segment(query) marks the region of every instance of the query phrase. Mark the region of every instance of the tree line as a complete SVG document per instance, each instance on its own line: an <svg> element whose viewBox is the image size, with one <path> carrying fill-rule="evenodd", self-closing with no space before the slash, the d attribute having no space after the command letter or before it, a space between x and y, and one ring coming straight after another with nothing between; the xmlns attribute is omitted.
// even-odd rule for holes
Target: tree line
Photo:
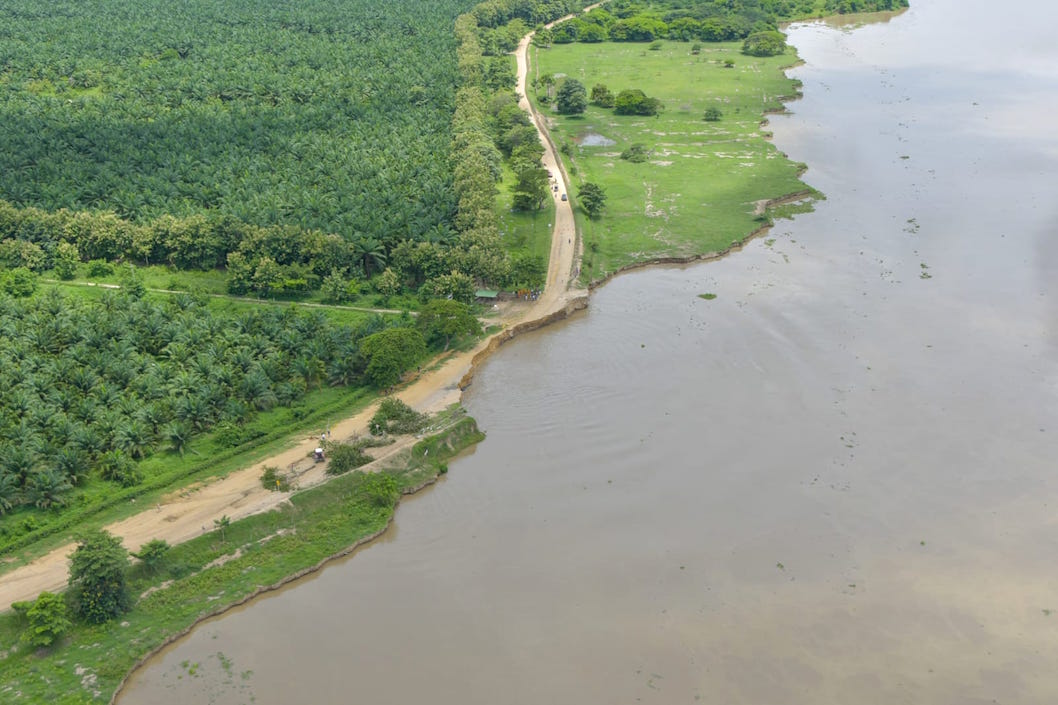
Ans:
<svg viewBox="0 0 1058 705"><path fill-rule="evenodd" d="M660 39L715 42L744 40L752 34L777 30L779 22L793 19L851 12L869 12L907 7L907 0L654 0L646 4L632 0L614 0L602 7L559 24L542 34L540 40L545 46L554 43L618 41L623 42L650 42Z"/></svg>
<svg viewBox="0 0 1058 705"><path fill-rule="evenodd" d="M198 434L223 430L239 443L241 426L260 411L292 404L309 391L324 385L390 387L435 349L454 338L480 329L466 305L446 300L436 302L420 322L399 319L387 322L376 315L357 327L334 325L323 313L271 308L239 313L211 311L203 298L181 293L161 302L108 290L97 300L74 299L53 288L37 297L17 298L0 295L0 357L7 361L0 369L0 515L23 504L45 510L64 507L73 488L99 480L129 487L144 480L137 461L157 452L184 453Z"/></svg>
<svg viewBox="0 0 1058 705"><path fill-rule="evenodd" d="M297 296L319 289L329 277L367 281L384 293L413 287L426 298L483 283L504 285L508 274L506 256L493 234L473 218L456 219L459 199L452 167L452 116L461 79L451 25L465 0L440 0L436 3L308 0L294 5L264 6L252 0L195 0L178 6L158 0L132 4L111 0L59 10L43 0L29 0L15 8L0 8L0 19L19 31L0 36L4 75L0 95L0 265L40 271L71 259L163 263L182 269L228 268L232 293ZM427 283L411 261L396 261L391 255L404 243L443 253L444 267Z"/></svg>
<svg viewBox="0 0 1058 705"><path fill-rule="evenodd" d="M587 6L588 0L487 0L457 19L455 27L458 46L457 52L461 81L453 124L453 168L458 201L456 223L465 232L474 232L479 240L501 245L496 225L495 201L505 160L514 175L513 204L515 209L529 211L541 209L550 193L550 177L540 161L544 151L529 117L518 107L513 63L508 55L529 30ZM505 282L512 287L537 284L547 264L524 259L507 260Z"/></svg>

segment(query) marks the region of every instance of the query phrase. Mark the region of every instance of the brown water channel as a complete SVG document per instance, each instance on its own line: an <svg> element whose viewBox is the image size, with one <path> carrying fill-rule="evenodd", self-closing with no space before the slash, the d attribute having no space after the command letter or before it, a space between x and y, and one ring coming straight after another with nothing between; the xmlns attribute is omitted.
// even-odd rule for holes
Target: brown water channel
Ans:
<svg viewBox="0 0 1058 705"><path fill-rule="evenodd" d="M771 123L779 147L810 166L806 179L829 199L722 262L624 275L597 292L586 315L507 345L477 376L465 402L490 435L471 455L453 464L445 482L404 504L388 537L306 581L203 625L136 675L120 704L343 703L746 703L751 704L1058 703L1058 128L1058 53L1052 40L1058 9L1044 0L1006 3L1000 15L985 13L985 3L916 0L914 9L888 22L851 30L812 25L789 30L806 64L792 72L804 81L805 98Z"/></svg>

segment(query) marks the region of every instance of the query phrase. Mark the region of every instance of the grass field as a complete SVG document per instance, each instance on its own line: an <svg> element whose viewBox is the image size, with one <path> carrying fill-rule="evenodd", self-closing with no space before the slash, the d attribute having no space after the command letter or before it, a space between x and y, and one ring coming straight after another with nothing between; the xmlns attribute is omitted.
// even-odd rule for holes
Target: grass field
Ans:
<svg viewBox="0 0 1058 705"><path fill-rule="evenodd" d="M546 275L551 244L552 226L554 222L555 207L551 198L545 199L545 207L537 211L528 212L511 210L516 177L506 162L503 166L503 179L498 186L499 190L496 207L498 218L498 224L504 246L514 261L521 257L529 257L539 264L540 274L537 280L519 282L519 285L542 286Z"/></svg>
<svg viewBox="0 0 1058 705"><path fill-rule="evenodd" d="M757 203L808 189L798 178L803 166L790 161L770 143L760 125L766 111L782 110L782 99L796 94L797 83L781 71L796 61L794 54L761 59L740 54L741 43L704 43L700 54L692 55L690 43L664 42L659 50L649 50L645 43L606 43L557 45L550 49L532 49L530 77L552 74L576 78L590 91L595 84L602 83L615 95L623 89L640 89L665 106L658 116L622 116L591 104L583 116L562 116L537 102L551 121L553 136L572 179L571 196L575 196L579 184L589 180L603 186L608 198L602 218L592 222L577 208L578 225L586 241L582 277L595 281L626 265L661 257L685 257L723 250L765 224L768 216L756 213ZM620 159L620 154L637 142L648 151L647 161L636 163ZM615 142L609 145L589 146L580 143L593 134ZM712 106L723 113L718 122L705 122L703 113Z"/></svg>

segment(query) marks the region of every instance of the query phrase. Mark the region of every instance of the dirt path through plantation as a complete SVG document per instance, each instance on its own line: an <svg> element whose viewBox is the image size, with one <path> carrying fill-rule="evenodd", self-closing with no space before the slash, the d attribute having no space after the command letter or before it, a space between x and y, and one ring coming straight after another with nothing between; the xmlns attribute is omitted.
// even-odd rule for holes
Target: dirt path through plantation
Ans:
<svg viewBox="0 0 1058 705"><path fill-rule="evenodd" d="M436 413L461 399L460 382L468 377L473 365L517 332L533 328L535 323L563 318L570 310L582 307L587 291L570 288L579 247L571 203L561 200L561 194L568 193L568 179L559 164L542 117L533 111L526 97L527 53L532 34L525 36L517 48L517 89L521 97L520 106L530 113L545 149L543 164L554 176L559 191L553 191L556 213L545 291L533 302L515 302L505 308L499 320L502 330L465 352L448 355L394 395L420 411ZM297 487L304 488L325 480L324 464L313 464L311 454L320 441L317 435L298 438L290 448L225 477L173 492L166 500L131 517L104 527L133 551L152 539L162 539L173 545L213 530L213 522L225 516L233 520L273 509L286 500L290 493L269 491L261 486L260 477L265 466L274 466L286 471L295 470ZM29 563L0 576L0 610L7 610L12 602L33 599L43 590L58 591L66 586L69 556L75 545L71 542ZM366 434L368 421L376 409L375 405L330 427L331 440L344 440ZM406 437L392 445L370 450L379 464L415 441Z"/></svg>

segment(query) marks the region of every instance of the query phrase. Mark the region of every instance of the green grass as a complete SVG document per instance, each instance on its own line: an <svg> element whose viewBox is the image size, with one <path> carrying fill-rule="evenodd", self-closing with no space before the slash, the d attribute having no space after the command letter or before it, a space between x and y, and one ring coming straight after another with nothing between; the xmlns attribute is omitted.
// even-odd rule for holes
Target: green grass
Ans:
<svg viewBox="0 0 1058 705"><path fill-rule="evenodd" d="M537 281L520 283L529 286L543 286L550 254L552 227L554 220L555 207L552 198L545 199L545 206L541 210L529 212L511 210L516 179L508 164L504 162L502 181L498 184L499 190L496 200L496 209L499 229L504 246L513 259L522 256L531 257L541 263L544 275Z"/></svg>
<svg viewBox="0 0 1058 705"><path fill-rule="evenodd" d="M132 594L141 596L147 588L173 578L173 584L138 601L131 612L110 623L93 627L77 625L58 647L37 654L17 643L24 626L15 614L0 615L0 652L6 654L2 662L4 702L62 705L107 702L119 682L139 660L173 634L181 632L201 617L250 595L261 586L271 585L346 549L360 539L381 530L392 516L395 505L376 502L370 490L371 478L356 471L331 480L328 484L292 495L290 503L277 510L230 523L222 537L216 530L169 550L162 569L152 575L135 566L131 572ZM448 460L484 437L473 421L458 409L434 424L447 426L414 447L401 467L386 471L406 493L446 471ZM239 556L217 567L202 570L205 565L223 556L234 556L238 549Z"/></svg>
<svg viewBox="0 0 1058 705"><path fill-rule="evenodd" d="M590 92L595 83L603 83L615 94L622 90L638 88L662 101L665 109L656 117L616 116L613 111L590 105L582 117L559 116L545 106L543 111L553 123L552 135L557 146L571 144L572 155L562 155L573 181L571 198L584 180L601 184L609 197L602 218L592 222L577 208L578 225L585 239L584 279L597 280L627 264L663 257L684 257L724 250L768 222L768 217L755 214L756 202L802 191L809 188L797 178L803 167L787 159L767 139L759 125L766 111L782 110L782 97L796 94L796 83L781 72L797 59L793 54L768 58L742 56L739 43L705 43L699 56L690 54L690 43L665 42L657 52L637 43L569 44L546 50L533 49L531 75L564 74L580 80ZM643 143L651 154L646 162L636 164L619 158L620 153L634 143ZM592 131L616 141L614 146L581 147L575 142ZM719 107L723 117L715 123L702 120L708 107ZM726 59L734 60L734 68L723 67Z"/></svg>
<svg viewBox="0 0 1058 705"><path fill-rule="evenodd" d="M228 294L229 277L224 270L181 270L165 265L137 266L135 271L148 289L164 291L200 293L234 299L249 299L262 304L325 304L320 290L295 297L272 299L257 299L249 295L237 297ZM344 303L343 307L364 308L377 308L416 311L422 306L417 297L412 295L385 297L372 291L366 282L361 282L362 292L352 300ZM67 290L77 287L84 288L86 281L96 285L121 285L123 276L127 270L126 265L114 264L112 274L89 276L87 263L78 267L74 280L67 282L57 282ZM54 271L50 270L41 273L43 279L59 281Z"/></svg>

